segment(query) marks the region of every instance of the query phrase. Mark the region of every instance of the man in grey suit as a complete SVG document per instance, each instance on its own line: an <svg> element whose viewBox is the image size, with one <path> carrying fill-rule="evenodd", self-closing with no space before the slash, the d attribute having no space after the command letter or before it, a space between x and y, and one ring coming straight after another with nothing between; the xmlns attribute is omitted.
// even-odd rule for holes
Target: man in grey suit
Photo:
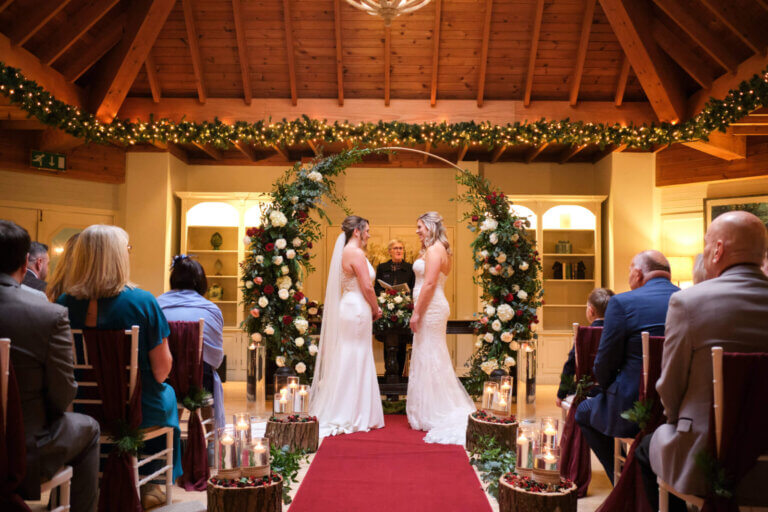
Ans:
<svg viewBox="0 0 768 512"><path fill-rule="evenodd" d="M647 457L653 472L679 492L701 496L707 493L706 477L695 461L697 454L707 448L710 432L710 417L712 405L712 374L711 347L720 345L727 352L768 352L768 278L759 270L768 244L765 225L755 216L742 210L722 214L713 221L706 233L703 257L708 280L672 295L666 321L665 340L661 375L656 385L667 419L637 451L640 462ZM768 467L758 466L751 471L736 490L737 496L748 501L760 494L765 505L764 485L768 480ZM653 475L646 474L646 490L653 506L658 495Z"/></svg>
<svg viewBox="0 0 768 512"><path fill-rule="evenodd" d="M30 245L29 254L27 258L27 265L26 272L23 279L23 284L31 288L44 292L47 286L46 278L48 274L49 266L48 246L39 242L33 241Z"/></svg>
<svg viewBox="0 0 768 512"><path fill-rule="evenodd" d="M26 440L27 458L26 475L20 491L26 499L39 499L41 481L47 480L63 465L72 465L71 511L76 512L95 512L98 499L99 425L92 417L66 411L75 396L77 385L74 379L70 328L67 310L61 306L44 301L34 294L19 287L25 275L30 239L27 231L12 222L0 220L0 328L0 338L11 338L11 359L14 366L21 402Z"/></svg>

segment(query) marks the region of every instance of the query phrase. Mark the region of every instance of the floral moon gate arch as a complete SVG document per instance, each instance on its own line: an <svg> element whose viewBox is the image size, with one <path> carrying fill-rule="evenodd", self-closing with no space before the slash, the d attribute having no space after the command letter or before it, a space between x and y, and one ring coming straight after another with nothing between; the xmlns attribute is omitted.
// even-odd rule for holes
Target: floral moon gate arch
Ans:
<svg viewBox="0 0 768 512"><path fill-rule="evenodd" d="M262 213L262 226L248 228L245 243L249 254L243 264L242 290L245 304L251 310L242 326L254 343L265 343L277 365L291 367L305 382L312 378L317 347L312 341L310 325L307 319L310 303L303 293L302 279L313 270L310 251L321 238L321 221L330 219L322 206L322 198L348 212L343 197L337 193L334 178L344 173L347 167L362 160L363 156L379 151L406 151L420 153L440 160L457 169L456 179L466 190L455 199L467 203L469 209L462 219L476 235L472 245L475 274L474 282L481 286L483 307L473 325L478 336L473 354L469 362L470 370L465 383L470 393L478 394L487 375L495 369L513 367L519 343L535 343L534 323L538 323L537 310L541 303L540 258L526 232L529 221L512 213L508 199L486 179L475 175L438 156L410 148L386 147L375 149L355 149L317 160L309 169L297 164L277 180L270 194L271 201ZM309 214L313 211L317 213L317 220Z"/></svg>

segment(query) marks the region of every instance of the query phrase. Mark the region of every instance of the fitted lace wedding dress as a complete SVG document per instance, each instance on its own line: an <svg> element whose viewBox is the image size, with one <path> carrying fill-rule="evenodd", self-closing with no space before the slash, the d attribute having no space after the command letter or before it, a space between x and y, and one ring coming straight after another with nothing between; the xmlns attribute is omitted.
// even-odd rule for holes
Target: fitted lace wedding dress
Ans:
<svg viewBox="0 0 768 512"><path fill-rule="evenodd" d="M338 265L339 279L333 280L333 268L329 276L328 287L340 287L341 297L333 302L339 306L325 309L316 371L311 390L310 413L319 419L321 437L367 430L384 427L384 419L372 347L372 315L370 307L364 298L355 275L349 275L341 269L339 252ZM374 280L375 272L368 262L369 278ZM334 289L327 291L326 297L338 291Z"/></svg>
<svg viewBox="0 0 768 512"><path fill-rule="evenodd" d="M445 275L441 273L437 287L431 300L424 313L419 330L414 334L408 384L406 410L410 426L414 429L427 431L424 441L430 443L465 445L465 440L468 415L477 409L474 403L455 374L454 369L446 343L446 326L450 311L449 305L444 292ZM414 300L418 298L425 275L425 260L417 259L412 266L415 275Z"/></svg>

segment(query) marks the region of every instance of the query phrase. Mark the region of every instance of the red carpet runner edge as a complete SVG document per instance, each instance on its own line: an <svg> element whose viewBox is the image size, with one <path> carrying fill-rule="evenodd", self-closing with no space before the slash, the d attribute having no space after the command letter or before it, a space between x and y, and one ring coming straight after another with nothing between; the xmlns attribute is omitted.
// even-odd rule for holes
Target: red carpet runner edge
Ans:
<svg viewBox="0 0 768 512"><path fill-rule="evenodd" d="M423 442L424 432L411 430L405 415L386 415L384 428L365 433L357 433L326 438L315 457L290 507L290 512L417 512L435 511L448 512L483 512L492 510L462 446L430 444Z"/></svg>

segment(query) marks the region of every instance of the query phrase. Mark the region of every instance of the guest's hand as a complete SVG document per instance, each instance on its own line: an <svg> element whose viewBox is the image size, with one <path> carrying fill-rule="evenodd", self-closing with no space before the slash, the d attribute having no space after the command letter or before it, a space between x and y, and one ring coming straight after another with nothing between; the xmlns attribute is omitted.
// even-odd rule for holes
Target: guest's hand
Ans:
<svg viewBox="0 0 768 512"><path fill-rule="evenodd" d="M555 402L557 407L560 408L562 403L562 400L560 398L556 398Z"/></svg>
<svg viewBox="0 0 768 512"><path fill-rule="evenodd" d="M410 320L410 329L411 329L414 334L418 331L420 322L420 314L416 313L413 313Z"/></svg>
<svg viewBox="0 0 768 512"><path fill-rule="evenodd" d="M375 321L382 317L382 309L380 308L376 308L378 309L374 312L373 313L373 321Z"/></svg>

